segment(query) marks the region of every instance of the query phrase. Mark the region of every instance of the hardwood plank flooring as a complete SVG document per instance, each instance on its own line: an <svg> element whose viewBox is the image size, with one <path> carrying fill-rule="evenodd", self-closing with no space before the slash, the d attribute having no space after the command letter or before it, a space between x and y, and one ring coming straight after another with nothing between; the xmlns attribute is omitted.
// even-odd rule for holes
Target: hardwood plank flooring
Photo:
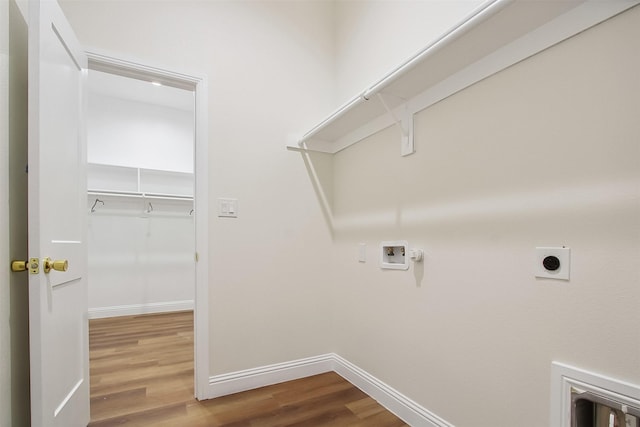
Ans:
<svg viewBox="0 0 640 427"><path fill-rule="evenodd" d="M90 320L91 427L121 426L212 427L317 427L329 426L378 427L408 427L405 423L337 374L332 372L205 401L197 401L193 396L193 312L169 313Z"/></svg>

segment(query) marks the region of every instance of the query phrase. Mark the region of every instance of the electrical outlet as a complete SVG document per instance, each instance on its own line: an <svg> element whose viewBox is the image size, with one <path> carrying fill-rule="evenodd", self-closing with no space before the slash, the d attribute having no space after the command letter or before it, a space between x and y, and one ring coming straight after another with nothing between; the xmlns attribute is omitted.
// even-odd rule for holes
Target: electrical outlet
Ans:
<svg viewBox="0 0 640 427"><path fill-rule="evenodd" d="M536 247L535 266L535 277L565 280L569 280L570 266L570 248L564 247Z"/></svg>

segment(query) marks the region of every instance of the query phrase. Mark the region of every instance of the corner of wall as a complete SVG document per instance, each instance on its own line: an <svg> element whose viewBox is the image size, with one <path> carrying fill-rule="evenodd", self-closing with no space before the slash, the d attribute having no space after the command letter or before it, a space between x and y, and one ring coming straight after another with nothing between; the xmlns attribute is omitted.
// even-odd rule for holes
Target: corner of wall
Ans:
<svg viewBox="0 0 640 427"><path fill-rule="evenodd" d="M214 376L210 378L209 389L205 398L214 398L267 386L329 372L335 372L355 386L373 398L384 407L410 425L416 427L452 427L452 425L364 370L334 353L330 353L317 356Z"/></svg>

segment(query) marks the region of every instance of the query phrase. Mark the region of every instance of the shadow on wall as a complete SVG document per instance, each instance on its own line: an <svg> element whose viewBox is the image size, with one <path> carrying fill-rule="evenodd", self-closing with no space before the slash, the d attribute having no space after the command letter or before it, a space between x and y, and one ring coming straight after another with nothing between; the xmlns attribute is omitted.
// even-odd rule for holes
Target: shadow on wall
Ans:
<svg viewBox="0 0 640 427"><path fill-rule="evenodd" d="M541 84L523 87L521 74L543 74L536 62L521 64L467 89L414 115L416 153L407 157L400 156L400 136L397 127L391 126L335 154L301 153L334 241L355 247L359 241L375 244L383 240L408 240L411 247L440 246L465 248L481 257L488 256L487 247L520 250L553 240L568 244L569 234L595 242L611 240L611 224L632 224L637 205L637 144L625 134L626 128L607 129L609 139L601 139L603 120L596 109L589 125L575 104L576 95L584 96L579 86L575 94L559 97L554 92L566 89L566 80L553 74ZM593 86L604 96L614 96L616 87ZM423 283L424 267L422 263L415 271L417 284ZM546 123L534 127L530 123Z"/></svg>
<svg viewBox="0 0 640 427"><path fill-rule="evenodd" d="M334 238L359 237L374 232L382 238L392 240L420 231L467 239L470 234L490 239L507 230L544 225L551 234L561 227L559 219L565 221L571 218L584 219L585 210L597 218L616 212L628 212L636 208L637 186L632 156L624 154L634 152L633 139L620 140L618 155L600 143L585 146L590 131L583 126L578 133L573 123L554 123L544 114L540 119L548 124L535 130L529 129L516 107L509 124L500 123L505 113L488 114L463 130L455 124L456 101L444 102L415 115L416 153L407 157L400 157L398 130L392 126L334 155L302 153L308 173ZM503 110L509 101L496 102L497 110ZM557 135L560 131L567 133L560 144ZM477 109L491 109L490 102L485 105Z"/></svg>
<svg viewBox="0 0 640 427"><path fill-rule="evenodd" d="M301 150L300 155L304 162L308 174L323 214L324 220L333 238L333 187L334 183L333 162L333 155L316 152L302 152Z"/></svg>
<svg viewBox="0 0 640 427"><path fill-rule="evenodd" d="M408 158L401 158L397 152L400 148L393 142L398 131L397 127L393 126L376 135L341 152L334 155L309 151L300 153L323 214L325 221L335 243L356 241L369 242L369 258L373 253L377 254L377 240L371 240L371 231L376 233L375 239L382 235L381 240L396 240L399 235L406 236L407 231L403 224L403 213L406 209L406 202L397 197L401 187L405 186L409 176L402 164ZM425 273L424 262L412 263L412 273L417 288L422 285ZM367 260L377 265L377 258Z"/></svg>
<svg viewBox="0 0 640 427"><path fill-rule="evenodd" d="M308 153L301 154L330 228L341 259L346 259L360 241L375 245L384 240L408 240L410 247L425 248L426 260L442 257L451 260L449 271L467 260L484 269L497 257L509 257L516 253L528 253L536 246L554 244L580 245L590 250L600 250L604 247L618 248L622 244L637 248L628 231L638 229L638 144L636 119L632 112L638 110L638 98L628 95L638 89L637 62L631 54L636 44L621 43L620 31L609 31L607 26L599 26L531 57L466 88L414 115L415 154L405 157L400 156L401 133L396 126L391 126L331 156ZM519 255L513 273L530 278L527 261ZM624 24L630 33L634 14L626 14ZM345 264L346 270L358 275L356 266Z"/></svg>
<svg viewBox="0 0 640 427"><path fill-rule="evenodd" d="M24 259L28 252L27 203L27 174L25 168L27 161L27 136L28 132L27 119L28 114L27 107L27 42L28 27L15 2L10 0L9 5L10 56L9 113L9 172L10 192L9 196L10 254L11 259ZM10 311L11 349L11 408L12 426L25 425L30 418L29 356L29 332L28 275L24 273L12 273L10 277Z"/></svg>

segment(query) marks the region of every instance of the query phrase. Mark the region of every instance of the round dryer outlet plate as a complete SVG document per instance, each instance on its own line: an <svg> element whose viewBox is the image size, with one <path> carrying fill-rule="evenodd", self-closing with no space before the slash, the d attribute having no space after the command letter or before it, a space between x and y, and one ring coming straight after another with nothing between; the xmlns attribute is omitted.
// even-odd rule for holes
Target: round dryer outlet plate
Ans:
<svg viewBox="0 0 640 427"><path fill-rule="evenodd" d="M566 247L537 247L535 251L535 277L564 280L569 280L570 266L570 248Z"/></svg>

